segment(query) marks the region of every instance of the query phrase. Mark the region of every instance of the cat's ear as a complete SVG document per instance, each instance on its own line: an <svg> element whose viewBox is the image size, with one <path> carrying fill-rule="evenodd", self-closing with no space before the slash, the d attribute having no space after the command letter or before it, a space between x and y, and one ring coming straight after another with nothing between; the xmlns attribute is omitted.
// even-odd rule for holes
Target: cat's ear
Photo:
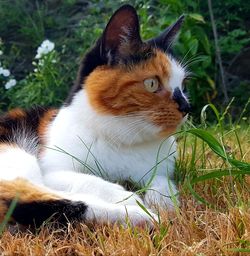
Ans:
<svg viewBox="0 0 250 256"><path fill-rule="evenodd" d="M136 11L132 6L128 5L124 5L117 10L113 15L109 21L105 29L101 39L101 55L108 58L108 62L112 62L112 61L120 56L123 57L132 53L138 45L142 43L140 36L139 27L139 22L138 17Z"/></svg>
<svg viewBox="0 0 250 256"><path fill-rule="evenodd" d="M158 36L149 40L148 43L152 45L162 49L162 50L167 51L171 46L177 36L178 33L184 20L185 15L183 15L179 17L177 21L168 27Z"/></svg>

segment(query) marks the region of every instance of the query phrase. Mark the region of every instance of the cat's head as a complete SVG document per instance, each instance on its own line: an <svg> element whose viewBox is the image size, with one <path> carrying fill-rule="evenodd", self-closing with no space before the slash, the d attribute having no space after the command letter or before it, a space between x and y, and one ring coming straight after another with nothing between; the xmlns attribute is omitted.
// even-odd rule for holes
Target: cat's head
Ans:
<svg viewBox="0 0 250 256"><path fill-rule="evenodd" d="M96 44L86 55L81 64L77 81L74 90L83 86L87 94L90 104L94 111L100 115L117 117L123 118L128 117L145 121L145 124L149 124L157 129L151 129L156 133L167 136L175 132L177 127L182 123L190 109L188 101L182 91L183 81L185 77L185 71L169 52L170 47L174 40L180 28L183 21L183 15L172 25L157 37L145 42L141 40L139 29L139 21L135 9L129 5L125 5L120 8L114 13L106 27L101 37Z"/></svg>

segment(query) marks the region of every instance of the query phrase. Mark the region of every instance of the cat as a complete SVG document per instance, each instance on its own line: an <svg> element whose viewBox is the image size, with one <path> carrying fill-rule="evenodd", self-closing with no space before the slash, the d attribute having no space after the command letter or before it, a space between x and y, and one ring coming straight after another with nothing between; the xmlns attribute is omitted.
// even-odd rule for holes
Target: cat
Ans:
<svg viewBox="0 0 250 256"><path fill-rule="evenodd" d="M0 221L2 221L12 201L16 200L11 220L24 225L40 224L53 215L55 220L62 223L75 220L79 221L104 223L109 222L126 224L128 216L132 225L150 224L156 216L150 208L153 203L161 207L173 208L173 197L178 201L178 192L173 180L174 167L176 156L176 143L173 134L186 119L190 108L188 101L182 90L182 84L186 74L185 70L170 53L171 46L185 18L182 16L157 37L143 42L140 36L139 20L135 9L129 5L124 5L117 10L110 19L102 35L82 60L76 81L67 99L60 109L54 109L35 107L29 110L13 109L0 118ZM143 186L148 185L143 201L137 194L126 190L115 182L129 179ZM138 204L145 205L148 210L147 214Z"/></svg>

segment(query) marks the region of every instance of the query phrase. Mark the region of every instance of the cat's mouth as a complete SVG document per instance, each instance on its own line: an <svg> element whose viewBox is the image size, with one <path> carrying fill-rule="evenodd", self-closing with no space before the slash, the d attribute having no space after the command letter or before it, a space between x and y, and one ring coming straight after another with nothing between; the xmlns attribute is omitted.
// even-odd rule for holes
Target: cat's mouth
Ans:
<svg viewBox="0 0 250 256"><path fill-rule="evenodd" d="M175 133L181 125L185 123L188 117L188 113L186 112L180 111L178 107L174 108L170 109L172 110L167 109L164 111L155 112L150 114L148 117L151 123L160 128L159 136L165 136L163 137L169 136Z"/></svg>

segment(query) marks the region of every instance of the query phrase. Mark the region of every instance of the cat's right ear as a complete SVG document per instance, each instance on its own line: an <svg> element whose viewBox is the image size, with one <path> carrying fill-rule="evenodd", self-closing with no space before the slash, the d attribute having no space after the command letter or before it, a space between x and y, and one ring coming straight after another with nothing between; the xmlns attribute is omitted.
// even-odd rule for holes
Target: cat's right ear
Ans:
<svg viewBox="0 0 250 256"><path fill-rule="evenodd" d="M184 21L185 16L183 15L181 15L176 22L171 25L167 28L157 37L148 40L148 43L161 49L164 51L168 51L171 47L172 44L177 36L178 32L179 32L182 25Z"/></svg>
<svg viewBox="0 0 250 256"><path fill-rule="evenodd" d="M137 46L142 43L140 36L139 27L139 22L137 14L135 9L130 5L124 5L117 10L113 15L109 21L105 29L101 38L101 56L107 58L109 64L113 63L121 57L125 57L131 54L136 50Z"/></svg>

